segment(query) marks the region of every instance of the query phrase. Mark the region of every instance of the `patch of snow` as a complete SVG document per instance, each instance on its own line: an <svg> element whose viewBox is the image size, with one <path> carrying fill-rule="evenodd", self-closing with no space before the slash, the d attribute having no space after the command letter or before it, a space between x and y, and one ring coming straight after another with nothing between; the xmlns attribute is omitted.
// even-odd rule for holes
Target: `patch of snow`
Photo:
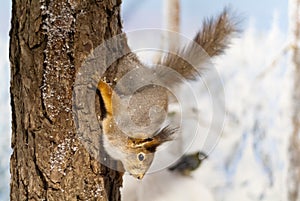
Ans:
<svg viewBox="0 0 300 201"><path fill-rule="evenodd" d="M193 173L191 177L184 177L165 170L147 175L142 181L138 181L127 175L124 179L124 186L122 190L125 201L129 200L142 201L149 199L154 201L163 200L179 201L184 200L201 200L230 201L234 200L253 201L285 201L287 192L286 186L287 156L287 149L288 137L291 132L290 115L291 79L291 71L288 67L285 51L287 43L285 37L274 22L272 29L267 33L260 33L253 27L248 28L239 39L235 39L227 54L214 61L223 79L225 90L227 116L223 133L217 146L200 168ZM203 129L198 132L204 131L209 121L209 100L205 97L199 97L202 104L197 110L203 117ZM203 139L196 139L191 149L201 149ZM161 152L154 160L162 160L163 156L168 157L168 153ZM183 93L188 101L188 94ZM197 87L202 87L200 82ZM184 134L182 138L188 138Z"/></svg>

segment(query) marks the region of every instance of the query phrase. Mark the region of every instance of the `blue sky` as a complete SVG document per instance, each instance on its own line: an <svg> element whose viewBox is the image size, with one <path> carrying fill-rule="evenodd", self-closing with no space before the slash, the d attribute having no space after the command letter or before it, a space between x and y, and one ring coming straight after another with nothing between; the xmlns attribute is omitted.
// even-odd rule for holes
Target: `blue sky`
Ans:
<svg viewBox="0 0 300 201"><path fill-rule="evenodd" d="M8 39L7 35L8 35L10 23L11 7L11 1L5 0L3 1L1 1L0 12L0 17L1 21L0 28L0 36L2 39L4 38Z"/></svg>
<svg viewBox="0 0 300 201"><path fill-rule="evenodd" d="M259 30L265 30L270 28L274 14L277 13L279 26L282 30L287 30L288 26L287 19L287 13L288 1L284 0L279 0L247 1L243 0L239 1L235 0L214 0L210 1L200 0L181 0L181 9L182 13L181 18L182 30L185 31L196 29L200 26L201 19L205 17L213 15L220 11L224 6L229 5L232 7L244 16L246 25L250 22L254 24ZM127 30L145 27L149 28L160 27L162 23L162 0L123 0L122 12L125 18L124 25ZM8 34L10 23L11 5L11 1L7 0L1 1L0 14L1 23L0 30L0 37L5 40L8 40Z"/></svg>
<svg viewBox="0 0 300 201"><path fill-rule="evenodd" d="M287 30L288 26L288 15L287 13L288 1L284 0L270 0L256 1L218 0L206 1L204 0L181 0L181 32L195 32L200 27L201 19L214 15L215 15L222 10L224 6L230 6L245 19L244 22L244 26L248 26L250 24L263 31L268 30L271 26L274 14L277 15L278 22L280 29ZM142 1L132 0L126 0L123 6L123 15L125 18L124 25L126 30L142 28L157 28L162 26L162 8L163 2L160 0L146 0Z"/></svg>

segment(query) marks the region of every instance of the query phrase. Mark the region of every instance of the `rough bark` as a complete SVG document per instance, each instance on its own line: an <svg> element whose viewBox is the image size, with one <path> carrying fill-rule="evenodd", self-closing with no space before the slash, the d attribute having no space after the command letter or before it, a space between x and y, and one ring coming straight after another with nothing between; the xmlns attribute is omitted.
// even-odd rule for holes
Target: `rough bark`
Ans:
<svg viewBox="0 0 300 201"><path fill-rule="evenodd" d="M121 0L101 0L95 1L89 0L85 1L77 0L40 0L12 0L12 16L10 38L11 86L12 130L12 145L13 153L11 157L11 193L10 197L12 201L35 200L120 200L119 188L122 184L121 174L102 166L99 161L92 157L77 138L72 112L72 90L75 77L82 63L89 53L106 39L121 33L120 8Z"/></svg>
<svg viewBox="0 0 300 201"><path fill-rule="evenodd" d="M290 26L290 32L292 39L293 45L291 57L291 63L294 70L293 98L292 103L293 103L292 110L293 111L292 118L292 122L293 128L292 133L290 137L289 152L289 157L288 186L288 201L300 201L300 140L300 81L300 46L299 48L300 42L300 0L290 0L290 10L291 14L290 21L291 19Z"/></svg>

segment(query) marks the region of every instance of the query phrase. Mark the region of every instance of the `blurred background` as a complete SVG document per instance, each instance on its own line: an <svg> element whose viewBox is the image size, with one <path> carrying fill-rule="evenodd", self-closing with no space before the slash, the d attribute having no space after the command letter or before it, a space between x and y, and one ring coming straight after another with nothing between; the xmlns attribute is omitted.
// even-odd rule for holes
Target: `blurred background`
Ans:
<svg viewBox="0 0 300 201"><path fill-rule="evenodd" d="M166 170L150 175L142 181L134 181L126 176L124 185L123 194L126 200L130 201L163 200L201 200L230 201L234 200L253 201L288 201L288 176L289 154L288 149L290 137L292 133L292 100L293 66L290 61L291 40L292 38L289 23L294 20L289 16L290 8L287 1L277 0L251 1L236 1L230 0L206 1L202 0L192 1L186 1L180 0L180 32L187 37L193 37L200 27L202 20L208 17L217 15L226 6L230 6L243 18L242 25L243 32L235 39L225 55L213 61L221 76L225 89L226 117L223 132L215 149L197 170L187 177L171 173ZM11 152L10 145L10 128L11 118L9 100L9 70L8 51L11 8L11 1L4 0L0 8L1 25L0 30L0 142L0 201L9 200L9 160ZM165 6L162 0L125 0L122 5L122 12L124 31L130 31L145 28L165 28ZM199 115L203 109L199 108ZM159 194L157 198L152 195Z"/></svg>

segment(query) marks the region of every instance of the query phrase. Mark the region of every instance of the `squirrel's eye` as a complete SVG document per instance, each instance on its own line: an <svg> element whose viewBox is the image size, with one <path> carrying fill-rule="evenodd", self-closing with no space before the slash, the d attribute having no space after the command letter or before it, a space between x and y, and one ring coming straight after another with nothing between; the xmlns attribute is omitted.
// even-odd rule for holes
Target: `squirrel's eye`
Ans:
<svg viewBox="0 0 300 201"><path fill-rule="evenodd" d="M144 154L145 153L139 153L138 156L139 161L143 161L145 157Z"/></svg>

